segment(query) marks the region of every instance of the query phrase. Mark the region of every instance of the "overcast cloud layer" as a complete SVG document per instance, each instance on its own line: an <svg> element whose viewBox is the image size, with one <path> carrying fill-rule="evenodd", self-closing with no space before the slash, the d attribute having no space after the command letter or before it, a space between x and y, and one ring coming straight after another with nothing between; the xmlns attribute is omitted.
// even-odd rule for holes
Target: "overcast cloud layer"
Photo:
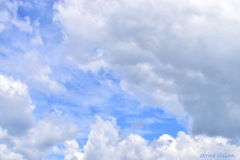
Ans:
<svg viewBox="0 0 240 160"><path fill-rule="evenodd" d="M239 160L240 104L239 94L240 64L239 54L240 26L240 2L233 0L177 0L173 1L161 0L62 0L43 1L39 0L32 1L0 0L0 159L9 160L97 160L157 160L166 160L173 159L184 160L201 159L200 154L229 154L234 156L228 159ZM181 131L185 129L186 133Z"/></svg>

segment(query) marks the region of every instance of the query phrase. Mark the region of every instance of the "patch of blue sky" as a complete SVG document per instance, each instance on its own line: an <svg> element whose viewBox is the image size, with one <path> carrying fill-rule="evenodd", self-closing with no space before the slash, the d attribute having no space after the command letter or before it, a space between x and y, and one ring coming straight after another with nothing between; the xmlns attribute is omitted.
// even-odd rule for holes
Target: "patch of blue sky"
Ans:
<svg viewBox="0 0 240 160"><path fill-rule="evenodd" d="M25 20L25 17L29 17L31 26L37 25L34 23L39 23L38 30L39 31L42 38L45 43L45 47L49 47L47 48L49 49L57 46L54 45L60 43L63 39L60 28L59 27L53 20L54 15L54 11L53 7L54 7L55 0L43 1L29 1L25 0L27 1L22 1L27 4L25 5L21 5L19 6L17 14L19 19L24 20Z"/></svg>
<svg viewBox="0 0 240 160"><path fill-rule="evenodd" d="M64 155L58 154L50 154L44 159L47 160L64 160Z"/></svg>
<svg viewBox="0 0 240 160"><path fill-rule="evenodd" d="M170 115L166 113L160 109L154 108L147 108L149 109L142 113L140 120L142 119L144 125L142 129L142 130L146 131L150 131L145 134L142 136L151 141L156 138L163 134L168 134L176 138L179 131L183 131L186 133L188 133L187 128L177 122L176 117L172 115Z"/></svg>
<svg viewBox="0 0 240 160"><path fill-rule="evenodd" d="M48 95L37 90L31 90L30 94L33 98L33 102L40 106L36 111L37 112L43 109L43 110L48 109L51 105L56 106L61 110L67 113L70 111L75 114L79 113L89 113L93 114L90 108L93 106L96 108L100 108L100 106L104 106L111 97L113 93L112 89L110 87L103 83L103 77L95 75L90 72L84 72L76 68L61 68L54 74L63 74L61 75L67 74L64 76L69 76L70 79L63 83L64 87L68 90L66 92L59 95L55 95L51 94Z"/></svg>
<svg viewBox="0 0 240 160"><path fill-rule="evenodd" d="M32 23L33 22L35 21L38 20L41 15L41 11L42 12L40 7L38 6L40 5L36 5L34 1L23 1L22 0L23 4L18 6L17 15L19 19L23 20L27 17L29 17Z"/></svg>
<svg viewBox="0 0 240 160"><path fill-rule="evenodd" d="M52 19L52 15L54 11L53 9L55 2L59 1L57 0L50 0L46 1L36 0L32 1L28 0L21 0L21 3L19 3L18 12L18 17L22 18L23 20L25 17L29 17L33 20L39 20L43 22L47 22L51 21ZM44 23L46 24L48 23Z"/></svg>
<svg viewBox="0 0 240 160"><path fill-rule="evenodd" d="M41 116L45 112L52 112L56 109L61 111L71 117L71 121L78 125L81 130L87 132L89 129L89 124L94 123L96 114L106 119L111 116L116 118L119 126L123 129L126 134L130 133L135 133L140 134L149 141L160 136L161 135L166 133L176 137L178 131L187 131L175 119L175 117L166 114L160 109L154 108L151 106L141 106L140 102L139 102L130 95L121 90L120 85L120 79L117 79L109 73L105 73L103 72L98 75L87 72L83 72L77 69L66 70L64 71L70 73L71 79L64 84L67 90L67 92L62 95L48 95L35 91L30 92L33 102L38 106L35 110L35 115ZM111 81L112 86L107 85L106 81ZM86 128L83 128L82 122L88 122L83 126ZM63 73L63 69L61 69L61 73ZM139 128L136 124L140 124Z"/></svg>
<svg viewBox="0 0 240 160"><path fill-rule="evenodd" d="M179 131L183 131L187 132L186 128L180 124L176 121L176 117L163 112L162 110L158 108L154 108L151 106L136 106L131 109L128 110L135 110L135 114L122 114L122 116L119 112L115 113L117 120L119 126L124 129L126 133L134 133L139 134L145 138L146 139L150 141L157 138L163 134L168 134L174 137L176 137Z"/></svg>

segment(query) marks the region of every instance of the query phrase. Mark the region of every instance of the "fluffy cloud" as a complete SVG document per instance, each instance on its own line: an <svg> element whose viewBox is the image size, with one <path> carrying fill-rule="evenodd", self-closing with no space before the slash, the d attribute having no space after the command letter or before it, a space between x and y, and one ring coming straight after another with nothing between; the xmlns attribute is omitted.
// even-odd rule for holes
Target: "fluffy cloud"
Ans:
<svg viewBox="0 0 240 160"><path fill-rule="evenodd" d="M64 155L64 159L67 160L78 160L83 158L83 154L79 151L79 146L76 140L68 140L70 141L66 141L64 144L65 150L63 151Z"/></svg>
<svg viewBox="0 0 240 160"><path fill-rule="evenodd" d="M32 114L34 107L31 103L31 100L28 94L27 90L27 86L23 84L19 81L14 81L10 78L7 78L1 75L0 76L0 102L1 100L0 109L0 125L2 128L7 129L9 133L14 134L19 134L24 132L33 125L34 122L34 118Z"/></svg>
<svg viewBox="0 0 240 160"><path fill-rule="evenodd" d="M0 158L6 160L23 160L23 159L22 155L15 153L10 150L9 149L6 145L0 144Z"/></svg>
<svg viewBox="0 0 240 160"><path fill-rule="evenodd" d="M224 138L218 137L196 136L192 137L188 135L183 132L179 132L176 138L174 138L169 135L165 134L161 136L157 139L150 143L142 137L138 135L132 134L125 136L120 130L117 126L115 120L113 119L105 121L100 118L98 118L97 122L91 127L91 131L88 137L88 141L84 147L83 153L81 153L79 148L77 144L73 141L68 141L68 146L72 147L66 147L67 153L70 153L68 148L71 148L71 155L82 155L78 157L78 160L96 160L94 159L105 160L109 159L118 160L163 160L176 159L180 160L205 159L210 159L210 157L206 157L202 158L203 154L208 155L212 154L213 157L215 153L215 159L222 154L228 154L233 157L229 158L234 160L239 158L239 146L234 145L230 144L228 140ZM69 154L64 157L68 160ZM224 158L218 158L221 159L226 159Z"/></svg>
<svg viewBox="0 0 240 160"><path fill-rule="evenodd" d="M51 147L56 146L54 145L60 144L69 139L73 139L76 135L77 129L73 124L71 124L61 121L52 122L52 121L48 119L45 119L40 121L37 125L29 130L27 134L22 137L18 138L13 138L14 144L15 142L14 150L16 151L28 159L42 159L46 157L50 152ZM59 117L55 117L56 120Z"/></svg>
<svg viewBox="0 0 240 160"><path fill-rule="evenodd" d="M43 158L48 155L50 148L67 140L75 137L77 130L76 126L70 123L66 122L64 118L60 112L55 112L51 114L45 116L44 118L37 121L33 115L33 111L34 107L31 103L31 98L29 97L28 90L26 85L19 81L14 80L10 78L0 75L0 98L1 102L0 109L1 113L0 114L0 159L4 159L8 160L17 159L17 160L24 159L34 159L39 160Z"/></svg>
<svg viewBox="0 0 240 160"><path fill-rule="evenodd" d="M240 3L233 0L222 0L224 1L208 0L201 1L195 0L191 1L185 0L176 1L156 0L132 0L128 1L118 0L109 1L101 0L88 1L88 0L65 0L58 2L55 6L56 11L55 18L62 25L65 37L65 52L68 57L87 69L96 71L96 67L101 68L107 67L115 71L122 79L121 85L124 90L130 93L144 103L161 108L168 112L178 115L183 115L186 113L190 115L191 131L194 135L201 134L206 134L212 136L223 136L237 140L239 137L240 125L239 115L240 111L239 90L239 47L238 43L240 36L238 29L240 26L240 21L238 17ZM101 50L101 54L98 54L97 50Z"/></svg>

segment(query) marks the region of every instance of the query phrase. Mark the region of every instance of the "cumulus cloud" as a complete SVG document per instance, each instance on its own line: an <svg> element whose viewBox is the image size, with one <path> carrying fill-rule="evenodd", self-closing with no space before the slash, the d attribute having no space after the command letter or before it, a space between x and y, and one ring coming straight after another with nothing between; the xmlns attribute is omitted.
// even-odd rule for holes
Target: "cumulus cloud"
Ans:
<svg viewBox="0 0 240 160"><path fill-rule="evenodd" d="M68 140L70 141L66 141L64 144L65 150L63 151L64 155L64 159L67 160L78 160L83 158L83 154L79 151L79 146L76 140Z"/></svg>
<svg viewBox="0 0 240 160"><path fill-rule="evenodd" d="M239 138L240 124L239 118L240 102L238 97L239 93L239 54L238 56L239 47L238 43L240 36L238 29L240 26L240 21L238 17L240 3L233 0L222 0L224 1L208 0L201 1L195 0L191 1L185 0L176 1L156 0L129 0L131 1L115 0L111 1L99 0L90 1L86 0L63 0L55 4L56 13L54 19L62 25L65 38L65 51L66 55L77 62L80 66L84 65L86 69L92 70L93 66L101 68L107 67L115 71L122 79L121 84L122 88L133 95L144 103L161 108L168 112L178 115L183 115L186 113L190 115L191 131L194 135L201 134L206 134L210 136L223 136L237 140ZM96 62L97 49L102 49L101 55Z"/></svg>
<svg viewBox="0 0 240 160"><path fill-rule="evenodd" d="M28 159L42 159L46 157L50 152L51 147L56 146L54 145L60 144L69 139L75 138L77 130L76 126L70 123L64 122L63 119L61 121L61 117L56 116L52 116L55 120L49 118L45 118L45 119L39 121L37 125L30 129L29 130L23 137L15 138L13 140L15 145L14 146L14 150L18 151L20 153L25 157Z"/></svg>
<svg viewBox="0 0 240 160"><path fill-rule="evenodd" d="M0 109L0 126L5 129L6 129L12 134L19 134L24 132L33 125L34 121L34 116L33 118L32 112L35 106L31 104L31 100L28 94L27 88L28 87L19 81L15 81L10 78L5 77L1 75L0 76L0 102L1 100Z"/></svg>
<svg viewBox="0 0 240 160"><path fill-rule="evenodd" d="M17 153L12 152L6 145L2 144L0 144L0 158L6 160L23 160L23 159L22 155L21 155Z"/></svg>
<svg viewBox="0 0 240 160"><path fill-rule="evenodd" d="M77 144L73 141L69 141L65 151L65 152L73 154L66 154L65 159L71 155L80 155L77 160L96 160L94 159L105 160L109 159L118 160L163 160L176 159L180 160L205 159L210 159L210 157L205 157L215 154L215 158L224 154L232 157L228 159L234 159L234 160L239 158L239 146L234 145L229 143L227 139L220 137L194 136L193 137L184 133L180 131L176 138L172 137L167 134L162 135L157 139L150 143L142 137L136 134L124 135L116 124L115 119L107 120L105 121L98 117L97 122L93 125L92 125L88 140L82 152ZM223 157L218 159L224 159ZM71 149L71 152L68 151Z"/></svg>
<svg viewBox="0 0 240 160"><path fill-rule="evenodd" d="M45 158L49 153L49 149L52 147L76 136L77 129L76 126L71 123L66 122L60 112L50 113L40 120L36 120L33 114L34 105L32 105L30 97L28 93L28 87L24 84L18 80L14 80L10 78L0 75L0 101L1 99L0 109L0 159L12 160L13 159L19 160L22 159L34 159L39 160Z"/></svg>

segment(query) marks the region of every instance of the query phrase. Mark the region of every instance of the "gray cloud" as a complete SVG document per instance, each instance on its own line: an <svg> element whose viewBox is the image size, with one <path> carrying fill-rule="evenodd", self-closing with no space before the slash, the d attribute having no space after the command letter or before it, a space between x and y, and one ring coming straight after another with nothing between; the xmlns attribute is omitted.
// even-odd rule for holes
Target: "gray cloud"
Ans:
<svg viewBox="0 0 240 160"><path fill-rule="evenodd" d="M0 109L0 126L4 128L5 129L7 129L10 134L18 135L25 132L28 129L34 124L34 118L32 114L34 107L31 103L31 100L27 92L27 86L23 84L19 81L13 81L12 79L4 77L5 76L0 75L0 102L1 100Z"/></svg>
<svg viewBox="0 0 240 160"><path fill-rule="evenodd" d="M94 67L107 67L113 69L122 79L121 85L124 90L135 96L144 103L159 107L168 112L173 113L179 116L186 113L190 116L191 122L191 132L194 134L204 134L212 136L222 136L233 139L238 139L240 130L239 125L240 102L238 97L239 93L239 70L239 57L238 52L240 49L238 43L240 36L238 29L240 26L240 21L238 17L240 3L233 0L228 1L224 0L220 2L215 0L201 1L189 1L185 0L177 1L154 0L108 1L101 0L95 1L84 1L69 0L67 1L61 1L55 5L56 12L55 17L55 21L61 22L66 39L65 43L66 47L65 53L78 64L83 65L91 71ZM103 53L96 57L95 49L101 49Z"/></svg>

